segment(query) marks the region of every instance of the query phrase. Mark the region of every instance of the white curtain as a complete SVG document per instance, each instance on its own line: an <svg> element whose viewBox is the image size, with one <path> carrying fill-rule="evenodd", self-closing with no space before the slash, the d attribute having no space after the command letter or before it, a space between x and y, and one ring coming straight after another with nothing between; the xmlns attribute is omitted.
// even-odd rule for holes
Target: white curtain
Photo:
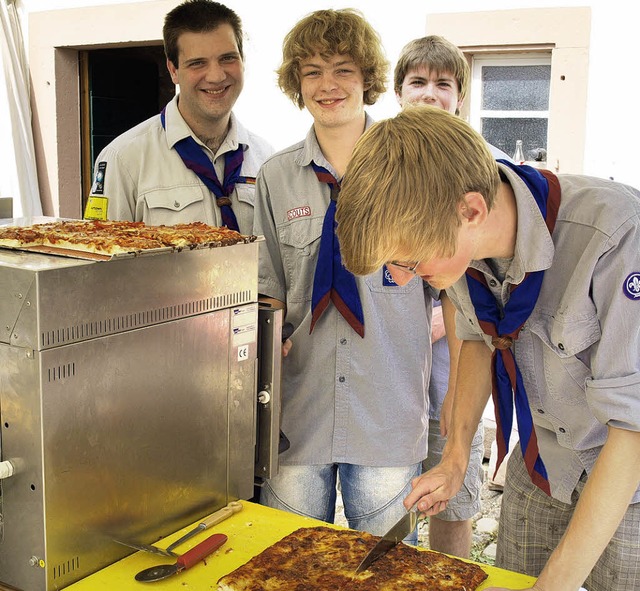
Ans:
<svg viewBox="0 0 640 591"><path fill-rule="evenodd" d="M0 78L0 197L13 197L13 217L29 217L43 215L39 194L31 120L29 75L22 33L14 0L0 0L0 58L3 74Z"/></svg>

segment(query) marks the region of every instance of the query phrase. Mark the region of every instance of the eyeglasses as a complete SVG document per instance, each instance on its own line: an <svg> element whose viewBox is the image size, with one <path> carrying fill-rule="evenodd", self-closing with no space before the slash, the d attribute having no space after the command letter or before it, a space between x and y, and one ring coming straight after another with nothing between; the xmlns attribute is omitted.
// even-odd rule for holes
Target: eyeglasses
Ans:
<svg viewBox="0 0 640 591"><path fill-rule="evenodd" d="M397 268L405 272L415 275L417 274L416 268L420 263L420 261L412 261L404 263L397 261L391 261L387 264Z"/></svg>

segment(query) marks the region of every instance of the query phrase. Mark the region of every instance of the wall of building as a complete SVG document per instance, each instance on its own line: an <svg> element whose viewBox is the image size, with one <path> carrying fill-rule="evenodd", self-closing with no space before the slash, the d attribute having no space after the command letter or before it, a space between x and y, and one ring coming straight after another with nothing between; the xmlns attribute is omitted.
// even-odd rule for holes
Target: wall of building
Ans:
<svg viewBox="0 0 640 591"><path fill-rule="evenodd" d="M79 139L77 51L126 44L135 45L160 43L163 17L180 0L146 0L133 3L122 0L21 0L28 22L28 40L39 178L45 213L73 217L80 216ZM381 35L390 61L394 63L403 45L412 38L439 31L430 26L429 18L438 23L437 13L477 12L479 5L475 0L455 0L437 5L419 0L407 0L395 3L366 0L321 3L316 0L279 0L272 2L257 0L229 0L225 3L235 9L243 19L245 31L246 75L245 89L236 106L236 112L246 126L268 139L277 147L284 147L302 138L311 123L308 113L299 111L277 88L274 71L279 64L282 38L297 20L314 9L352 7L360 9ZM634 107L640 84L635 73L634 38L637 34L633 19L621 0L557 1L536 2L532 0L485 0L480 4L483 11L529 8L587 6L591 8L591 35L588 59L588 83L586 87L586 122L583 141L577 143L583 170L570 170L618 180L640 186L640 168L636 163L636 146L640 125ZM397 113L397 104L391 91L369 110L376 120ZM485 18L477 32L477 39L494 35L497 23ZM571 29L575 23L563 21L556 26Z"/></svg>

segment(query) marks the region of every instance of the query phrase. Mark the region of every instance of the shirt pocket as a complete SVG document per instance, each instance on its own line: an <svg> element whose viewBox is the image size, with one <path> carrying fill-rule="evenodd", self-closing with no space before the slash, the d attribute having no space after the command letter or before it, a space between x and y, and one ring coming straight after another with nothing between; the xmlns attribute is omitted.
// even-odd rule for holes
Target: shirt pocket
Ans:
<svg viewBox="0 0 640 591"><path fill-rule="evenodd" d="M287 298L288 302L299 302L310 301L312 297L313 282L322 231L324 216L311 218L301 218L290 221L278 228L278 234L281 247L283 266L286 280Z"/></svg>
<svg viewBox="0 0 640 591"><path fill-rule="evenodd" d="M148 225L171 225L179 223L185 223L205 219L204 200L200 187L197 191L191 190L187 187L181 187L179 191L155 191L148 193L144 196L145 204L144 220Z"/></svg>
<svg viewBox="0 0 640 591"><path fill-rule="evenodd" d="M590 348L600 339L601 333L598 319L595 312L573 317L539 317L530 321L529 325L532 332L543 341L543 372L547 391L552 399L569 405L584 404L586 381L592 374L589 364Z"/></svg>
<svg viewBox="0 0 640 591"><path fill-rule="evenodd" d="M244 184L236 184L235 188L236 190L238 201L247 204L253 208L255 203L255 185L243 183Z"/></svg>
<svg viewBox="0 0 640 591"><path fill-rule="evenodd" d="M382 269L364 277L366 285L372 293L393 294L408 294L413 292L417 287L424 287L422 279L416 275L408 283L403 286L398 285L394 283L386 267L383 265Z"/></svg>

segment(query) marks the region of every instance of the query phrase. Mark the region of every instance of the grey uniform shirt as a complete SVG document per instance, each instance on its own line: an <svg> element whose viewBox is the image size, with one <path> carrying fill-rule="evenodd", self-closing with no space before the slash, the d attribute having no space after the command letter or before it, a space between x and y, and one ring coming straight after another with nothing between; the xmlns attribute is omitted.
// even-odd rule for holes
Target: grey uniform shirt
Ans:
<svg viewBox="0 0 640 591"><path fill-rule="evenodd" d="M514 189L519 214L514 258L502 284L484 261L474 261L471 266L484 273L491 290L504 307L508 299L509 287L522 281L526 272L546 270L538 301L513 348L525 384L541 455L547 469L553 497L567 503L583 471L590 473L607 435L606 425L638 432L640 427L640 191L606 180L582 176L560 175L561 203L554 233L551 238L533 197L521 179L504 165L498 164ZM464 277L447 291L457 309L456 332L461 339L492 341L480 330ZM640 488L632 501L640 502Z"/></svg>
<svg viewBox="0 0 640 591"><path fill-rule="evenodd" d="M166 106L166 131L162 127L159 115L152 117L119 136L103 149L96 159L95 174L100 170L100 164L104 162L103 196L108 198L107 218L114 220L142 221L151 225L184 223L199 221L215 226L222 226L222 218L214 196L194 172L187 168L173 146L180 140L191 135L213 162L219 179L224 177L224 153L237 149L239 144L244 145L244 159L240 175L252 180L237 184L231 196L232 207L242 233L250 234L252 230L255 189L254 180L261 165L274 151L266 141L245 129L232 112L229 133L215 155L194 135L178 111L178 95ZM94 195L98 185L95 180L91 191Z"/></svg>
<svg viewBox="0 0 640 591"><path fill-rule="evenodd" d="M430 345L431 293L417 277L404 287L389 284L382 271L356 278L365 318L365 338L358 336L331 302L310 334L312 288L323 222L330 198L329 186L319 182L310 164L312 160L337 175L322 154L312 128L305 140L276 154L264 164L257 181L254 233L266 237L260 252L259 292L287 303L286 321L293 323L292 349L284 361L282 376L283 400L282 429L291 442L291 448L280 457L284 464L310 465L340 462L371 466L405 466L422 461L427 455L428 425L428 383L431 358Z"/></svg>

